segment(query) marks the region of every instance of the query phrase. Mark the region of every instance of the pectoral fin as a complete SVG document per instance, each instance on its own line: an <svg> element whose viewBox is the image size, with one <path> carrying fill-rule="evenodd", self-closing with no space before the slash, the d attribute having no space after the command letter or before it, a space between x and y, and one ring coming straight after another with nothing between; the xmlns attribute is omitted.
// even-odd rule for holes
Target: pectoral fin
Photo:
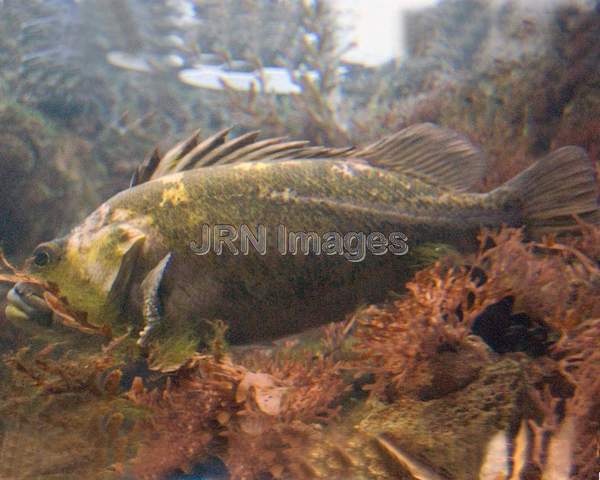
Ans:
<svg viewBox="0 0 600 480"><path fill-rule="evenodd" d="M173 315L168 315L162 300L163 290L166 275L173 260L173 256L170 252L148 274L142 283L143 299L143 314L145 326L141 332L137 343L142 348L147 351L149 368L166 372L174 371L181 367L195 353L198 342L192 326L187 324Z"/></svg>

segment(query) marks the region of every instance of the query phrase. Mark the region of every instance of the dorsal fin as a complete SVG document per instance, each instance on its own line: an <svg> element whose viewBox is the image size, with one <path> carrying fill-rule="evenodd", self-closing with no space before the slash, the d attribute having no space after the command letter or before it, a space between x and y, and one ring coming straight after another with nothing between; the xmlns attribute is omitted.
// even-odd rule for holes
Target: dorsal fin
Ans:
<svg viewBox="0 0 600 480"><path fill-rule="evenodd" d="M202 141L199 141L199 131L195 132L190 138L167 152L161 161L156 171L152 176L152 180L164 175L194 168L194 164L200 159L204 157L211 152L225 144L227 140L227 135L231 132L231 127L218 132Z"/></svg>
<svg viewBox="0 0 600 480"><path fill-rule="evenodd" d="M227 138L232 128L225 129L200 142L198 130L190 137L177 145L161 157L157 150L137 168L131 181L131 187L173 173L209 166L258 161L272 161L280 159L311 159L358 158L366 160L372 165L412 176L448 189L467 190L480 181L485 169L485 158L479 150L454 132L431 124L417 124L361 149L353 147L335 148L308 145L307 141L287 141L283 138L274 138L257 141L259 132L249 132L231 140Z"/></svg>
<svg viewBox="0 0 600 480"><path fill-rule="evenodd" d="M261 161L271 161L279 159L338 158L348 157L355 151L355 147L341 148L333 148L309 146L307 141L287 141L283 138L273 138L257 141L259 132L249 132L230 140L226 137L230 133L231 127L217 133L201 141L197 130L191 137L175 146L164 155L160 155L157 149L137 168L130 182L131 187L170 174L197 168L246 162Z"/></svg>
<svg viewBox="0 0 600 480"><path fill-rule="evenodd" d="M481 181L485 170L486 161L484 155L475 147L455 132L429 123L424 123L411 126L353 153L354 157L365 159L372 165L416 177L440 186L461 191L468 190Z"/></svg>
<svg viewBox="0 0 600 480"><path fill-rule="evenodd" d="M212 147L208 145L204 148L200 145L190 152L180 163L178 170L184 170L190 168L206 167L220 163L220 159L224 158L231 153L248 145L254 143L259 134L258 130L241 135L231 140L225 141L220 145Z"/></svg>

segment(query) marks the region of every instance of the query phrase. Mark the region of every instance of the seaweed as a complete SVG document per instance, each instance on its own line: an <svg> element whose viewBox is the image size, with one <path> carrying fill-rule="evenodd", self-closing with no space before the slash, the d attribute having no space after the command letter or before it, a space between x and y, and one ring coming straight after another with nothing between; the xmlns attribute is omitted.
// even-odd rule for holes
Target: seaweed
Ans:
<svg viewBox="0 0 600 480"><path fill-rule="evenodd" d="M548 332L549 346L545 354L530 361L529 397L532 403L528 426L532 446L527 466L534 471L570 471L571 465L575 466L575 478L584 478L597 469L598 429L598 364L597 344L600 338L599 321L600 269L598 263L598 227L582 224L583 235L560 242L548 237L542 242L523 242L521 230L504 229L497 233L485 231L480 236L480 252L466 265L450 266L439 263L419 273L407 286L408 294L385 308L371 307L365 311L356 332L359 365L353 364L358 371L373 374L374 382L366 387L374 395L389 403L410 395L426 400L448 393L469 383L478 373L473 370L495 359L480 338L472 336L475 321L490 307L508 296L513 299L512 308L533 320ZM450 361L446 352L462 352L462 370ZM465 368L465 358L473 365L472 369ZM438 385L442 377L449 386ZM439 375L441 361L444 375ZM463 352L471 352L470 357L465 357Z"/></svg>
<svg viewBox="0 0 600 480"><path fill-rule="evenodd" d="M526 242L520 229L481 232L479 252L466 258L456 255L416 273L405 294L384 305L364 306L346 323L318 330L319 342L310 333L269 347L230 348L224 341L224 325L216 322L206 353L198 354L182 369L169 377L148 372L142 361L122 357L129 345L127 337L112 338L107 346L75 344L57 343L49 338L25 338L2 331L16 351L3 358L0 397L0 476L10 478L161 478L218 456L233 478L398 478L411 474L402 461L411 441L423 449L418 459L428 471L446 477L476 476L485 442L501 429L516 447L525 442L526 459L512 459L532 479L557 469L577 480L590 478L599 470L600 326L600 228L580 222L581 236ZM383 67L368 78L363 90L341 80L341 53L336 37L335 12L324 2L304 2L285 19L302 18L291 34L294 39L283 59L261 54L259 46L233 38L235 48L222 55L244 57L258 70L281 60L302 92L289 98L269 93L263 78L258 88L243 95L226 86L224 95L204 93L202 103L163 89L160 103L141 92L156 81L136 77L136 89L124 75L116 75L114 99L127 97L132 113L111 112L111 121L93 127L97 146L53 129L51 123L22 107L4 106L1 113L7 128L0 139L16 160L0 159L25 179L41 164L43 176L25 188L4 182L9 201L20 209L6 211L18 227L5 232L8 247L16 251L16 231L27 231L30 238L18 241L26 246L58 224L56 214L21 220L21 213L44 202L44 212L57 211L66 223L98 199L89 193L108 172L81 170L92 156L119 179L104 188L107 192L125 184L134 152L152 143L157 131L183 129L192 116L216 129L230 116L241 119L244 129L258 128L272 135L288 134L328 145L359 143L414 122L433 121L463 132L493 156L484 187L493 187L512 177L537 155L565 144L583 145L595 161L600 153L597 92L598 12L566 8L556 12L546 51L496 63L473 75L446 77L430 70L412 87L407 65ZM55 289L18 270L1 255L0 282L34 282L47 290L46 301L75 334L97 333L66 302ZM60 189L75 190L90 197L65 211L48 207ZM482 443L470 450L460 442L470 435ZM174 105L172 111L151 113L166 102ZM404 77L404 89L393 87L395 76ZM357 89L340 104L336 94ZM260 36L262 24L254 19L251 26ZM48 170L39 158L53 158ZM299 55L304 59L303 69L297 70ZM219 30L217 20L207 27Z"/></svg>
<svg viewBox="0 0 600 480"><path fill-rule="evenodd" d="M268 473L274 478L287 478L311 443L311 439L319 432L319 426L332 421L339 409L336 405L349 387L342 377L342 363L335 361L331 356L314 358L314 352L296 348L286 348L269 353L258 350L242 352L236 362L228 355L198 355L161 388L148 391L141 378L136 378L128 396L136 404L150 409L152 418L144 427L146 438L130 466L135 478L162 478L165 474L178 470L188 471L197 463L212 456L222 458L232 478L249 479L260 478Z"/></svg>
<svg viewBox="0 0 600 480"><path fill-rule="evenodd" d="M213 457L222 460L232 478L322 478L349 473L360 478L375 470L383 480L403 471L397 460L415 452L405 446L409 438L419 443L434 421L440 446L454 437L453 415L477 418L477 423L461 426L461 439L476 432L482 443L472 449L456 448L444 453L430 446L419 453L419 461L432 472L465 472L474 469L490 434L522 424L520 438L529 443L526 467L530 472L544 472L561 464L574 465L573 478L584 478L596 468L599 387L597 342L600 338L598 243L600 228L582 223L580 236L525 243L520 229L481 232L479 250L469 257L452 256L417 273L404 294L385 305L362 307L347 321L268 346L230 347L224 342L226 325L215 321L208 351L197 355L180 370L170 375L151 373L120 354L128 341L123 337L96 351L39 341L4 358L10 374L0 401L0 409L14 418L4 426L4 455L16 441L27 451L47 442L76 445L78 450L69 462L53 448L30 464L13 452L1 473L18 479L64 469L66 477L161 479L177 470L186 472ZM532 324L546 332L547 348L536 356L510 350L495 353L486 337L477 336L474 326L487 314L491 323L498 320L489 310L509 298L513 314L526 315ZM64 408L70 409L67 418L62 417ZM439 463L442 456L448 460L445 466Z"/></svg>
<svg viewBox="0 0 600 480"><path fill-rule="evenodd" d="M121 397L123 374L119 361L112 355L116 345L91 355L71 349L65 344L30 345L4 357L3 362L11 370L5 386L11 389L0 391L0 413L3 420L0 430L2 447L2 462L0 466L0 476L8 478L110 478L114 471L113 465L127 459L136 437L135 420L145 413Z"/></svg>
<svg viewBox="0 0 600 480"><path fill-rule="evenodd" d="M369 96L366 108L354 111L349 137L362 140L378 137L383 132L396 130L415 123L432 122L461 132L484 149L491 159L485 184L486 189L502 184L531 163L534 158L561 146L574 144L584 146L594 161L599 161L598 128L597 113L600 99L597 88L598 76L597 62L599 45L598 36L600 16L597 8L565 6L551 11L545 25L533 25L540 30L533 38L517 41L521 56L490 61L494 54L511 50L503 47L490 50L486 42L481 43L477 68L448 74L446 58L452 58L456 54L444 40L431 35L428 28L423 36L433 49L442 50L442 54L437 56L422 52L396 67L387 66L372 74L382 86L364 94ZM448 16L443 13L445 8L453 9L450 1L429 13L436 27L443 26ZM512 14L509 24L522 28L526 23L521 16ZM416 79L412 79L413 69L424 69ZM500 27L504 35L509 35L511 25ZM481 7L481 15L485 18L487 5ZM459 1L458 8L467 4ZM460 36L452 41L463 41Z"/></svg>
<svg viewBox="0 0 600 480"><path fill-rule="evenodd" d="M342 81L340 71L343 56L347 49L339 45L338 30L336 14L330 3L324 0L318 0L311 2L301 2L295 10L291 8L289 21L298 25L290 28L295 35L289 40L291 44L277 60L287 72L291 80L299 88L299 93L293 93L287 98L269 91L265 80L263 60L255 54L248 54L247 60L258 73L258 88L253 85L247 93L235 91L227 82L222 82L225 92L227 110L233 113L247 129L259 129L273 136L291 135L299 139L308 140L317 145L344 146L349 143L349 136L342 124L338 110L340 102L335 100Z"/></svg>
<svg viewBox="0 0 600 480"><path fill-rule="evenodd" d="M600 320L597 316L582 323L562 337L553 350L553 356L558 362L559 371L574 387L574 393L567 403L564 416L571 419L574 424L574 432L572 437L574 462L576 470L573 478L580 479L588 478L598 471L599 464L598 453L600 445L600 354L597 347L600 336Z"/></svg>

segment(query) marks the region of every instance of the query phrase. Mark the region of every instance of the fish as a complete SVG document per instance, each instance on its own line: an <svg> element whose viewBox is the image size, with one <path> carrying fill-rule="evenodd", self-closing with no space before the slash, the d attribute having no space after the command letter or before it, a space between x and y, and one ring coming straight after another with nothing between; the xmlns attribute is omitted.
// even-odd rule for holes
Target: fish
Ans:
<svg viewBox="0 0 600 480"><path fill-rule="evenodd" d="M599 194L594 165L584 150L572 145L553 151L504 184L486 193L475 191L486 172L486 156L459 133L431 124L416 124L364 147L328 148L278 138L258 140L258 132L250 132L229 140L229 128L201 141L199 131L162 156L156 150L135 170L130 187L104 202L66 236L38 245L22 270L40 282L18 282L7 295L6 317L17 325L33 324L45 328L63 328L53 306L58 297L68 306L70 326L78 313L83 313L85 330L132 336L151 369L166 372L176 371L206 344L215 320L227 324L229 343L245 345L280 338L343 319L360 305L384 302L392 292L400 292L411 276L411 266L423 264L422 252L437 251L429 245L447 245L461 252L476 248L480 228L523 227L530 238L576 231L580 221L600 223ZM53 287L53 293L44 292L43 282ZM242 232L249 243L243 249Z"/></svg>

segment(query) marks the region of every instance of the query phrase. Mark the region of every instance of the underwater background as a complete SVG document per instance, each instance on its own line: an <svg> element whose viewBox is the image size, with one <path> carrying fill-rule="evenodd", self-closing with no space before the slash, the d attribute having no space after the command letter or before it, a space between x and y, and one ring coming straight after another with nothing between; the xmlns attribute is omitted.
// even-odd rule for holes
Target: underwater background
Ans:
<svg viewBox="0 0 600 480"><path fill-rule="evenodd" d="M230 349L223 326L216 324L207 350L174 376L149 371L142 362L114 355L118 341L104 346L84 339L31 335L9 323L0 307L0 479L301 479L593 479L600 470L600 229L583 223L578 238L527 242L519 229L481 232L479 251L470 255L436 253L386 305L365 306L345 322L267 345ZM107 198L128 187L139 163L199 130L203 139L231 126L236 136L260 129L261 138L280 137L333 147L366 145L412 124L428 121L455 130L479 146L489 159L481 191L497 187L554 149L567 145L582 146L597 166L600 159L600 2L593 0L442 0L398 9L392 0L372 3L371 9L387 9L402 30L392 59L355 55L348 10L357 2L314 0L0 0L0 245L4 254L0 274L21 263L38 243L64 234ZM0 298L4 298L11 285L0 282Z"/></svg>

